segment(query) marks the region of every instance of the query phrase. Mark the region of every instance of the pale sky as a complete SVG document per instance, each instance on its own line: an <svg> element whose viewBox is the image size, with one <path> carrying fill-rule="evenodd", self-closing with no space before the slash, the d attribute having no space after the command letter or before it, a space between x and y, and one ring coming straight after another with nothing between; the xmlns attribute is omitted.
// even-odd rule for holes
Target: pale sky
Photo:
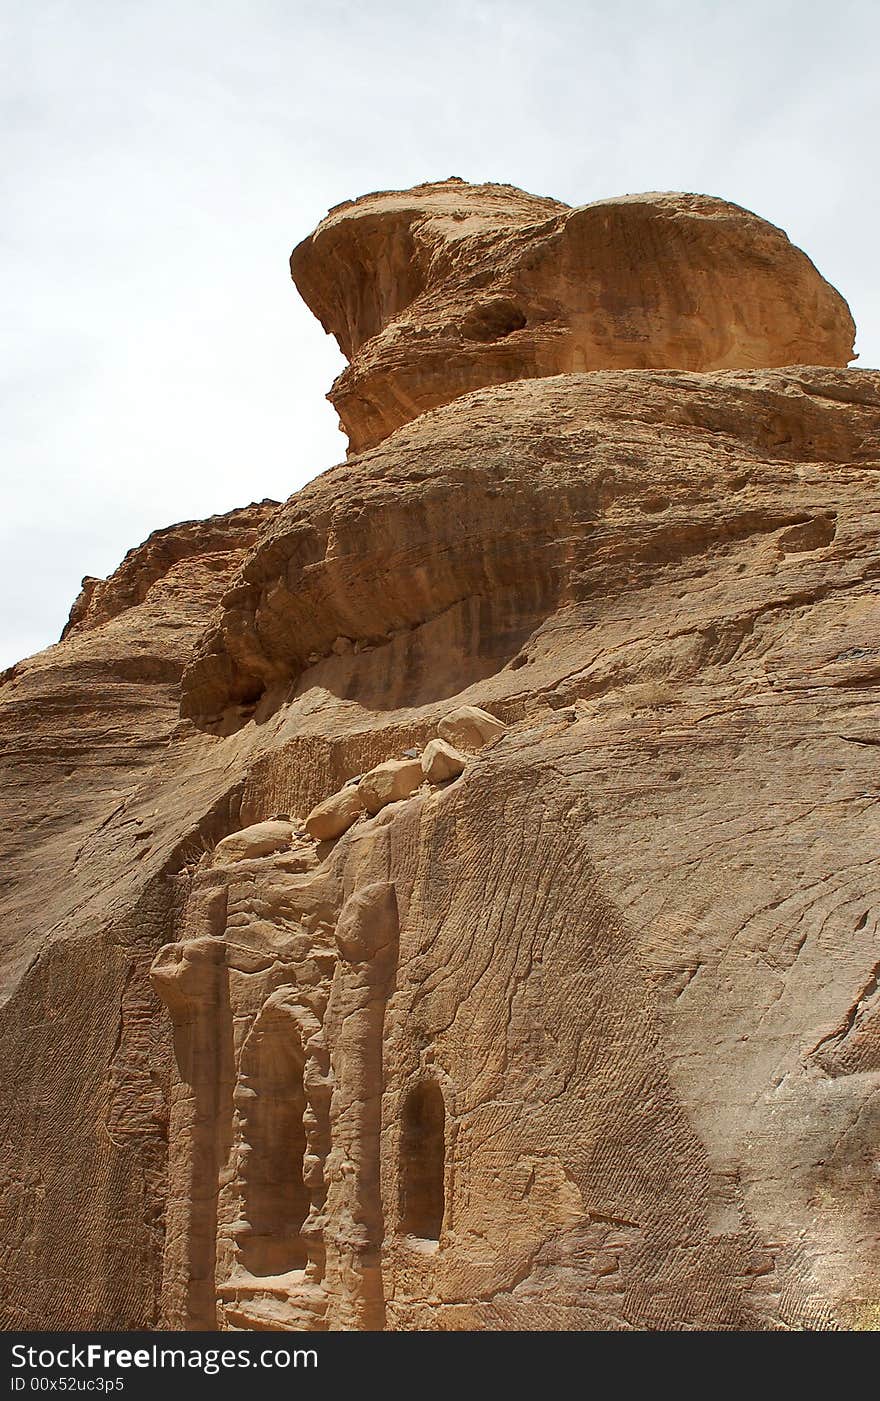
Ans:
<svg viewBox="0 0 880 1401"><path fill-rule="evenodd" d="M57 640L84 574L104 576L153 529L268 497L283 498L344 455L345 440L324 397L343 360L288 280L287 255L332 205L366 192L448 177L507 182L575 204L628 192L670 189L720 194L781 225L849 301L859 329L859 366L880 366L880 289L877 274L880 3L864 0L388 0L0 0L0 167L5 306L0 332L3 486L0 526L0 668Z"/></svg>

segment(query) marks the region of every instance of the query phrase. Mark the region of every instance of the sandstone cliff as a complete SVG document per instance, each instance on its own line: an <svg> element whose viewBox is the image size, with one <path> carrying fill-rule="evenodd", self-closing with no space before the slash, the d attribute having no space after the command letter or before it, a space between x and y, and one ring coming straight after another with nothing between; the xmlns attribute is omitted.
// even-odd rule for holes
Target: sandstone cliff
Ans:
<svg viewBox="0 0 880 1401"><path fill-rule="evenodd" d="M3 1290L6 1327L816 1329L877 1326L880 1013L877 931L880 373L848 369L854 332L847 306L778 229L723 201L675 194L632 197L575 210L504 187L446 182L339 206L291 258L299 288L351 360L333 392L354 454L291 498L154 535L107 581L87 581L62 643L7 673L0 694L4 765Z"/></svg>

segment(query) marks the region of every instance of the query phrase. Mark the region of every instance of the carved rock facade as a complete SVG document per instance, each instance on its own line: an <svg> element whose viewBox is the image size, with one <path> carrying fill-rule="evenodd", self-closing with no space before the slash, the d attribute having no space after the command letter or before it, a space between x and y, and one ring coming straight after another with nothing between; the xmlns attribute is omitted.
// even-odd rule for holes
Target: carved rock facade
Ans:
<svg viewBox="0 0 880 1401"><path fill-rule="evenodd" d="M853 327L844 303L779 231L719 200L649 195L575 210L501 187L446 182L341 206L292 257L299 286L352 358L334 393L357 453L291 498L153 536L107 582L88 581L63 642L6 673L0 691L5 999L0 1017L5 1326L341 1329L820 1329L877 1326L880 1057L878 842L880 374L848 369Z"/></svg>

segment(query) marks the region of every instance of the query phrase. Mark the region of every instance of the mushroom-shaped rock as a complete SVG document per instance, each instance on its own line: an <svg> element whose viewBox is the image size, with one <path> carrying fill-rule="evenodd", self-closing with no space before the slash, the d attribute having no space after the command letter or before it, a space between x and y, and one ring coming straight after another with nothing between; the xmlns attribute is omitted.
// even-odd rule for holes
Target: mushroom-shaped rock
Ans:
<svg viewBox="0 0 880 1401"><path fill-rule="evenodd" d="M422 754L420 762L421 771L431 783L443 783L459 776L467 766L465 756L443 739L436 739L429 742Z"/></svg>
<svg viewBox="0 0 880 1401"><path fill-rule="evenodd" d="M246 827L223 838L214 848L214 861L225 864L262 857L290 847L294 838L294 827L290 821L270 820Z"/></svg>
<svg viewBox="0 0 880 1401"><path fill-rule="evenodd" d="M291 255L291 272L303 297L350 361L330 392L355 453L373 446L409 420L480 386L581 371L659 368L702 371L804 364L845 366L853 355L854 326L847 305L783 231L743 208L712 196L687 193L644 193L608 199L578 208L501 185L472 185L454 178L398 192L375 193L335 208Z"/></svg>
<svg viewBox="0 0 880 1401"><path fill-rule="evenodd" d="M422 767L417 759L388 760L373 768L360 781L357 790L364 807L372 814L377 814L385 805L409 797L423 782Z"/></svg>
<svg viewBox="0 0 880 1401"><path fill-rule="evenodd" d="M356 786L346 786L317 805L309 814L305 822L305 828L308 834L317 841L332 840L344 834L363 813L363 804Z"/></svg>
<svg viewBox="0 0 880 1401"><path fill-rule="evenodd" d="M505 732L506 728L505 724L485 710L469 705L464 705L447 714L438 724L438 735L449 744L466 752L472 752L479 749Z"/></svg>

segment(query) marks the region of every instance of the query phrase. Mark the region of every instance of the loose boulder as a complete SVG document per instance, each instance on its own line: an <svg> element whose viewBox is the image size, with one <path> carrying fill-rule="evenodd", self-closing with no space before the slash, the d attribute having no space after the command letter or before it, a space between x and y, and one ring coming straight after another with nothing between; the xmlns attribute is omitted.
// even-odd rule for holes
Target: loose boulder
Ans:
<svg viewBox="0 0 880 1401"><path fill-rule="evenodd" d="M269 820L242 829L227 836L218 842L214 850L214 861L224 864L262 857L290 847L294 838L294 827L290 821Z"/></svg>
<svg viewBox="0 0 880 1401"><path fill-rule="evenodd" d="M442 739L436 739L429 742L421 756L420 767L424 777L433 783L443 783L459 776L466 768L466 759L459 751Z"/></svg>
<svg viewBox="0 0 880 1401"><path fill-rule="evenodd" d="M438 726L438 735L454 748L468 752L476 751L505 732L506 728L505 724L485 710L469 705L464 705L451 712L442 719Z"/></svg>
<svg viewBox="0 0 880 1401"><path fill-rule="evenodd" d="M424 781L421 765L417 759L388 760L377 766L364 775L356 790L368 813L375 814L388 804L409 797Z"/></svg>
<svg viewBox="0 0 880 1401"><path fill-rule="evenodd" d="M317 841L332 840L344 834L363 813L363 804L357 787L346 786L317 805L309 814L305 823L305 828L309 835Z"/></svg>

